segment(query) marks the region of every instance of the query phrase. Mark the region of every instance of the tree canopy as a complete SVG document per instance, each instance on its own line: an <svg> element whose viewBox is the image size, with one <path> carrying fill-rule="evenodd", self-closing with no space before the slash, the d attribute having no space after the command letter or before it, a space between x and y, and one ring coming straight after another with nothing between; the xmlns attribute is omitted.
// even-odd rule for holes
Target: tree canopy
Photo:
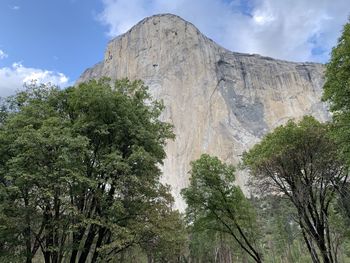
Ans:
<svg viewBox="0 0 350 263"><path fill-rule="evenodd" d="M256 262L262 262L262 257L257 248L257 240L254 210L242 193L241 189L235 184L234 167L221 162L218 158L203 154L199 159L191 163L191 174L189 187L182 190L182 194L188 206L186 212L189 221L200 231L204 229L210 229L229 234L240 247Z"/></svg>
<svg viewBox="0 0 350 263"><path fill-rule="evenodd" d="M348 23L344 26L342 34L338 41L337 45L333 48L330 61L326 65L325 79L323 99L329 103L333 121L334 128L333 129L333 137L337 142L343 156L348 165L350 165L350 143L349 145L350 137L350 23Z"/></svg>
<svg viewBox="0 0 350 263"><path fill-rule="evenodd" d="M279 127L269 134L259 143L243 156L244 163L250 170L256 184L262 192L286 196L297 209L297 221L302 230L307 246L314 262L320 262L319 254L324 262L337 262L337 244L333 242L330 227L329 219L332 203L338 188L345 184L347 177L337 151L337 145L328 133L329 125L320 123L312 117L305 116L300 122L289 121L285 126Z"/></svg>
<svg viewBox="0 0 350 263"><path fill-rule="evenodd" d="M0 255L6 262L6 257L16 255L18 262L30 262L41 252L45 262L96 262L102 257L105 263L129 247L136 245L148 250L142 245L151 240L160 239L179 246L173 249L181 249L180 243L176 238L168 239L163 231L171 229L165 225L168 221L181 225L181 217L171 210L173 201L168 187L159 182L161 172L159 166L165 157L164 147L167 140L174 138L171 125L158 120L163 108L163 104L152 99L142 82L136 81L121 80L112 85L108 79L95 80L62 90L49 86L32 86L10 98L2 106L0 129L0 222ZM154 246L154 251L161 245L158 241ZM166 256L173 256L169 251ZM180 231L181 227L172 231ZM176 237L181 238L180 233Z"/></svg>
<svg viewBox="0 0 350 263"><path fill-rule="evenodd" d="M324 90L323 99L329 102L331 107L331 111L336 112L345 113L345 112L349 113L350 109L350 100L349 102L350 94L350 28L350 22L344 25L341 37L338 40L337 45L333 48L330 61L326 64L326 74L325 72L326 81L324 85Z"/></svg>

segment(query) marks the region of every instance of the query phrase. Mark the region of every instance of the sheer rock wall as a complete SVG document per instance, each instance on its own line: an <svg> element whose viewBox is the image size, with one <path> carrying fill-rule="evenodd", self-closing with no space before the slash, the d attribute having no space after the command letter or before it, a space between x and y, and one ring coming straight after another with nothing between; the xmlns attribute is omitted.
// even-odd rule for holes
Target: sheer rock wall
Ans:
<svg viewBox="0 0 350 263"><path fill-rule="evenodd" d="M132 80L141 79L148 85L154 97L163 100L166 107L162 119L173 124L175 128L176 139L169 142L166 148L167 156L163 168L163 181L171 185L176 201L176 207L183 211L185 205L180 196L180 190L188 184L189 163L204 153L216 155L224 161L237 164L242 153L261 139L263 135L292 118L299 119L304 115L313 115L322 122L330 118L326 107L320 100L322 92L324 66L316 63L299 63L283 61L261 56L231 52L223 48L199 32L195 26L175 15L165 14L150 17L143 20L124 34L112 40L108 45L103 61L88 69L84 72L77 83L104 76L116 79L127 77ZM238 184L247 190L245 172L237 176Z"/></svg>

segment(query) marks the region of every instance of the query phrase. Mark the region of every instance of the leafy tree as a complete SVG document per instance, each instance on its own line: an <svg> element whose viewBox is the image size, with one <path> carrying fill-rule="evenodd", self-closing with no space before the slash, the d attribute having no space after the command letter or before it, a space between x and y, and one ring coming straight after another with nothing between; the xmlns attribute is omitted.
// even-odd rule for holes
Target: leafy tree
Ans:
<svg viewBox="0 0 350 263"><path fill-rule="evenodd" d="M326 71L325 75L326 79L324 86L323 100L329 102L334 124L334 138L339 142L339 146L348 164L350 164L350 146L349 142L350 134L350 103L349 99L350 95L350 23L347 23L344 27L341 37L339 38L337 46L333 48L330 61L326 66Z"/></svg>
<svg viewBox="0 0 350 263"><path fill-rule="evenodd" d="M218 224L214 227L215 226L210 227L198 226L198 224L195 224L188 227L190 234L189 246L189 250L190 262L222 263L227 262L252 262L248 259L249 255L241 248L230 234L226 233L227 231L221 225L221 230Z"/></svg>
<svg viewBox="0 0 350 263"><path fill-rule="evenodd" d="M118 80L113 87L108 79L100 79L62 90L48 86L33 86L11 98L2 108L0 128L0 209L2 213L0 233L0 252L6 257L13 248L20 262L32 262L38 251L42 252L45 262L95 262L100 260L107 261L128 248L146 242L150 228L154 229L152 238L165 232L156 231L157 222L170 217L176 220L177 216L171 210L173 200L169 192L169 188L161 184L159 180L161 173L159 167L165 157L164 146L167 139L174 138L170 125L159 120L163 107L161 103L152 99L141 81Z"/></svg>
<svg viewBox="0 0 350 263"><path fill-rule="evenodd" d="M31 262L40 247L46 261L59 262L61 257L65 235L61 232L67 232L67 222L69 215L69 204L62 200L64 196L69 194L69 186L71 182L77 179L77 175L83 167L81 157L77 154L80 152L84 153L87 140L81 136L73 133L68 120L61 118L59 111L55 110L59 90L53 87L47 86L36 87L32 85L26 92L22 92L10 100L7 106L9 112L2 122L0 128L1 153L0 170L1 191L4 196L1 203L2 212L5 224L3 226L6 247L11 251L13 247L13 241L19 245L23 244L24 250L22 254L27 262ZM10 232L15 238L9 241L6 237L6 232ZM12 227L11 222L17 222Z"/></svg>
<svg viewBox="0 0 350 263"><path fill-rule="evenodd" d="M324 86L324 90L323 99L329 103L333 121L332 132L333 137L337 142L342 156L349 168L350 162L350 111L350 65L350 22L344 25L342 34L338 41L337 45L333 48L330 61L326 66L326 71L325 75L326 79ZM348 187L343 189L339 189L340 199L344 208L350 208L350 201L349 196L347 193ZM345 213L344 216L347 216L347 220L350 220L350 213Z"/></svg>
<svg viewBox="0 0 350 263"><path fill-rule="evenodd" d="M148 262L159 262L163 263L182 262L186 255L187 243L187 234L183 220L181 216L178 211L170 211L163 215L156 214L152 220L153 220L147 229L147 233L143 235L146 237L142 240L141 247L146 251Z"/></svg>
<svg viewBox="0 0 350 263"><path fill-rule="evenodd" d="M295 208L288 199L282 196L272 194L268 194L257 198L252 198L251 202L255 203L256 211L258 218L259 227L262 234L263 254L266 262L285 262L283 263L297 262L304 263L311 262L311 258L304 243L300 228L295 221L297 217L296 209Z"/></svg>
<svg viewBox="0 0 350 263"><path fill-rule="evenodd" d="M234 174L235 170L233 166L224 164L217 158L204 154L197 160L191 163L191 173L190 184L188 188L182 190L182 194L188 206L186 213L190 221L194 224L195 228L214 229L219 232L228 233L251 258L257 262L262 262L262 257L257 249L255 222L255 214L252 207L244 196L239 187L234 184Z"/></svg>
<svg viewBox="0 0 350 263"><path fill-rule="evenodd" d="M337 46L334 47L331 54L331 58L329 62L326 66L326 80L324 86L324 90L323 99L329 102L331 107L330 110L338 115L338 113L343 114L348 114L350 111L350 104L349 100L350 94L350 31L350 23L346 23L344 27L341 37L339 38Z"/></svg>
<svg viewBox="0 0 350 263"><path fill-rule="evenodd" d="M250 170L258 187L264 192L273 193L277 195L283 195L290 200L297 210L298 220L305 242L311 255L313 262L320 262L320 256L324 262L337 262L337 256L331 234L331 227L329 222L331 205L335 198L336 189L346 181L346 175L337 154L337 147L333 139L328 135L329 125L321 124L312 117L305 117L298 123L290 121L284 126L279 127L265 137L262 142L254 146L249 152L244 154L243 159L244 163Z"/></svg>

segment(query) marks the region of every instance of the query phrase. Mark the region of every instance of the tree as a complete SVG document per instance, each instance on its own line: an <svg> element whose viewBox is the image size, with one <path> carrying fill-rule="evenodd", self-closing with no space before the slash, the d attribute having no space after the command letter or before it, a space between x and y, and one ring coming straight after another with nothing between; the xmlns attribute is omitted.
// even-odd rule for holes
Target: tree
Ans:
<svg viewBox="0 0 350 263"><path fill-rule="evenodd" d="M182 194L188 206L186 212L190 222L198 229L214 229L219 232L228 233L251 258L256 262L262 262L262 257L257 249L255 221L255 216L254 211L238 186L234 185L234 174L235 170L233 166L224 164L217 158L204 154L197 160L191 163L191 174L189 187L182 190Z"/></svg>
<svg viewBox="0 0 350 263"><path fill-rule="evenodd" d="M350 162L350 99L349 101L350 95L350 22L344 25L342 34L338 41L337 45L333 48L330 61L327 63L326 68L323 100L329 102L333 122L332 133L333 137L337 143L340 150L340 153L349 168ZM340 199L343 203L343 207L350 207L350 200L347 194L347 188L343 189L339 189ZM345 214L350 221L350 213Z"/></svg>
<svg viewBox="0 0 350 263"><path fill-rule="evenodd" d="M146 252L149 263L157 262L164 263L175 263L183 262L186 253L187 243L187 233L183 219L180 215L178 211L168 211L164 216L159 213L155 214L146 230L144 237L140 245L144 250Z"/></svg>
<svg viewBox="0 0 350 263"><path fill-rule="evenodd" d="M326 79L324 86L324 90L323 99L330 102L330 108L333 113L336 113L336 115L349 114L350 110L350 103L349 99L350 95L350 31L350 23L346 23L344 27L341 37L339 38L337 46L334 47L331 54L331 58L329 62L326 66L326 71L325 75Z"/></svg>
<svg viewBox="0 0 350 263"><path fill-rule="evenodd" d="M61 113L55 109L59 92L57 88L49 86L31 86L24 92L19 93L6 104L7 113L0 126L1 156L0 165L1 191L4 196L1 203L3 217L7 223L3 225L3 230L16 237L11 240L4 240L5 245L11 252L14 242L17 243L16 251L21 250L19 245L23 244L24 250L22 254L27 262L31 262L40 247L46 261L59 262L62 255L63 245L67 228L67 220L69 216L69 204L61 201L68 193L70 183L77 179L77 175L83 167L81 158L77 153L84 153L87 140L72 131L69 120L61 117ZM9 223L16 222L12 228Z"/></svg>
<svg viewBox="0 0 350 263"><path fill-rule="evenodd" d="M350 95L350 23L347 23L344 27L341 37L339 38L337 46L333 48L330 61L326 66L325 80L324 89L323 100L327 101L330 105L330 109L333 114L332 116L334 125L333 133L334 137L339 143L338 143L344 157L349 166L350 163L350 146L349 142L350 134L350 103L349 99Z"/></svg>
<svg viewBox="0 0 350 263"><path fill-rule="evenodd" d="M250 199L255 204L255 208L258 216L259 228L262 233L262 238L264 259L268 262L282 262L287 263L294 262L307 263L311 262L311 258L304 242L299 226L295 221L295 208L286 197L278 195L271 195L261 196Z"/></svg>
<svg viewBox="0 0 350 263"><path fill-rule="evenodd" d="M262 191L287 197L295 207L297 211L297 219L313 262L320 262L320 256L324 262L337 262L337 256L335 247L332 241L329 219L330 215L330 207L335 197L336 189L345 183L347 178L342 163L337 154L337 146L334 141L329 135L329 125L320 123L312 117L305 117L298 123L290 121L285 125L277 128L243 156L243 162L250 170L256 184Z"/></svg>
<svg viewBox="0 0 350 263"><path fill-rule="evenodd" d="M4 224L0 229L0 252L15 248L20 262L31 262L38 251L42 252L45 262L95 262L101 259L101 255L110 258L129 247L140 244L146 240L148 227L156 228L155 218L161 219L170 216L173 199L169 193L169 188L160 183L160 165L165 156L164 146L167 140L173 138L172 127L158 118L164 108L161 103L152 99L141 81L118 80L113 87L108 79L92 81L62 90L48 86L33 86L11 98L2 107L0 130L0 207L2 214L0 222ZM13 233L6 237L7 232Z"/></svg>

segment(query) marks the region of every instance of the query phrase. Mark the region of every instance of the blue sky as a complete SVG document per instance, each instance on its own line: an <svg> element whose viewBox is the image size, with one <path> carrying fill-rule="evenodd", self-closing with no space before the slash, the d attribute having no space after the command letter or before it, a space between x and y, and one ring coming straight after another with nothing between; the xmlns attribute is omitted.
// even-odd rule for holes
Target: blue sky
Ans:
<svg viewBox="0 0 350 263"><path fill-rule="evenodd" d="M331 48L335 45L343 25L350 14L350 0L190 0L31 0L0 0L0 96L7 96L22 87L24 82L36 79L41 82L50 82L63 86L71 85L85 69L102 60L107 42L116 35L123 33L144 17L159 13L174 13L193 23L205 34L223 46L234 51L259 54L292 61L302 61L327 62Z"/></svg>
<svg viewBox="0 0 350 263"><path fill-rule="evenodd" d="M0 67L10 66L14 63L20 63L26 67L49 70L55 72L62 72L73 81L89 66L100 61L103 57L103 52L109 38L105 33L107 28L97 21L96 17L102 10L102 2L98 1L60 0L1 0L0 5L0 48L7 55L6 58L0 60Z"/></svg>

